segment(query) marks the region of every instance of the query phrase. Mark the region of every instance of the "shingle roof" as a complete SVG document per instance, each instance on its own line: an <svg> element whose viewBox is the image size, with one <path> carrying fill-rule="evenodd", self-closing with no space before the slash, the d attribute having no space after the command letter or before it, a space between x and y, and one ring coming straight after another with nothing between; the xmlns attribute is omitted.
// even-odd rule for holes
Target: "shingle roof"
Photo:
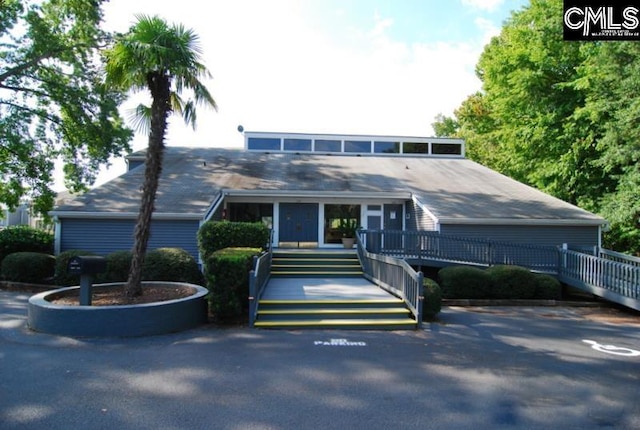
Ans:
<svg viewBox="0 0 640 430"><path fill-rule="evenodd" d="M467 159L361 155L363 156L255 152L235 149L167 147L156 203L156 213L175 214L190 214L196 217L203 217L221 190L252 191L266 193L354 195L391 193L414 194L437 218L451 222L478 219L533 220L562 220L593 224L605 222L602 218L518 182ZM75 212L112 214L137 212L145 167L141 166L56 208L54 212L62 215Z"/></svg>

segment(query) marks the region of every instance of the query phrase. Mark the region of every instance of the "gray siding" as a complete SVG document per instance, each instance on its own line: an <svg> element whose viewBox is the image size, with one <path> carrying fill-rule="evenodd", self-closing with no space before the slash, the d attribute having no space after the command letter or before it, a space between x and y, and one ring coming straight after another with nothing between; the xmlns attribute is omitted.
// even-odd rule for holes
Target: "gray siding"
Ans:
<svg viewBox="0 0 640 430"><path fill-rule="evenodd" d="M79 249L93 252L101 255L105 255L114 251L131 249L133 241L133 232L136 220L130 219L121 220L107 219L96 219L62 218L60 222L61 234L61 251ZM151 233L149 241L149 249L164 247L176 247L186 249L196 260L198 259L197 236L199 225L198 220L153 220L151 228Z"/></svg>
<svg viewBox="0 0 640 430"><path fill-rule="evenodd" d="M407 221L406 226L407 230L414 231L418 230L421 231L435 231L436 227L435 220L426 213L412 200L406 202L406 210L410 217Z"/></svg>
<svg viewBox="0 0 640 430"><path fill-rule="evenodd" d="M443 225L441 227L441 233L446 234L466 237L477 238L524 244L557 246L567 243L575 247L592 247L598 245L599 234L599 230L597 226L512 226L486 225Z"/></svg>

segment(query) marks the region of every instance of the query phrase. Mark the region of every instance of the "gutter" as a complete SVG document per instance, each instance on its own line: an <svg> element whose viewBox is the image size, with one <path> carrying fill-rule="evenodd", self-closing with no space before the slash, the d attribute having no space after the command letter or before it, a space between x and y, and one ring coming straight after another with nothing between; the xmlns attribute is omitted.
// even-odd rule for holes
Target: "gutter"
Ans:
<svg viewBox="0 0 640 430"><path fill-rule="evenodd" d="M601 226L608 225L608 222L604 219L551 219L501 218L439 218L440 224L457 225L511 225L534 226Z"/></svg>
<svg viewBox="0 0 640 430"><path fill-rule="evenodd" d="M135 212L97 212L75 211L52 211L48 213L53 217L59 218L74 218L97 219L137 219L139 213ZM161 220L202 220L203 217L201 213L157 213L153 212L152 219Z"/></svg>

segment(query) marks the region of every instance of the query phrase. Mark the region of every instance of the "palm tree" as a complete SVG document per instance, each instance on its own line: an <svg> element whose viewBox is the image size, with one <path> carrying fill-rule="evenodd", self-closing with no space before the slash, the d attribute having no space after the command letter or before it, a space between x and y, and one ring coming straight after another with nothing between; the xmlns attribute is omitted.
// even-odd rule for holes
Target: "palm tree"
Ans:
<svg viewBox="0 0 640 430"><path fill-rule="evenodd" d="M180 25L168 25L166 21L156 16L136 15L137 21L125 35L121 36L106 54L106 79L108 84L123 91L140 91L149 90L152 101L151 107L139 106L136 110L140 124L147 124L141 128L149 130L148 145L145 164L145 172L140 209L135 228L131 267L125 289L125 296L132 297L142 294L141 281L142 264L146 253L150 230L151 219L162 166L168 115L172 112L181 115L186 122L195 128L196 118L196 105L203 104L217 109L215 101L200 79L210 77L209 72L199 60L201 52L196 34ZM182 90L189 90L193 97L185 101L181 98Z"/></svg>

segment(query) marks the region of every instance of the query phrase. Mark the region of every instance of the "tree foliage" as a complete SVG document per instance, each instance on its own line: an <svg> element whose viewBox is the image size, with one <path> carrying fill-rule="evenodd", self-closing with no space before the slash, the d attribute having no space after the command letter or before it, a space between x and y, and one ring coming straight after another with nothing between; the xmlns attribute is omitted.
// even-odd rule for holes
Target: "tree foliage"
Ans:
<svg viewBox="0 0 640 430"><path fill-rule="evenodd" d="M467 141L467 155L479 162L567 201L600 214L611 222L611 231L605 235L605 245L624 252L640 253L640 115L640 46L635 42L566 42L562 35L562 0L532 0L529 6L512 14L500 33L485 48L475 70L483 85L481 91L468 97L455 112L455 118L438 117L433 128L454 126L450 133Z"/></svg>
<svg viewBox="0 0 640 430"><path fill-rule="evenodd" d="M149 135L145 161L145 173L140 208L135 228L131 267L124 293L129 297L142 294L141 279L144 260L150 235L152 215L164 156L164 142L167 126L167 118L172 112L178 114L189 124L196 126L196 106L201 104L216 108L216 103L201 79L210 77L208 70L200 61L201 50L198 35L181 25L170 25L161 17L139 15L136 22L125 35L121 36L116 43L107 53L107 81L109 86L124 91L149 91L152 99L151 107L141 106L136 110L143 116L142 124L148 122ZM184 91L191 95L187 100L182 99Z"/></svg>
<svg viewBox="0 0 640 430"><path fill-rule="evenodd" d="M0 10L0 201L10 207L16 207L23 196L32 196L36 212L45 213L52 207L55 160L63 161L66 184L73 191L81 190L93 181L100 166L108 161L110 156L119 154L128 149L131 132L123 124L118 112L118 105L122 99L121 91L107 89L104 84L100 49L108 43L110 36L100 29L102 17L101 0L60 0L36 1L2 0Z"/></svg>

